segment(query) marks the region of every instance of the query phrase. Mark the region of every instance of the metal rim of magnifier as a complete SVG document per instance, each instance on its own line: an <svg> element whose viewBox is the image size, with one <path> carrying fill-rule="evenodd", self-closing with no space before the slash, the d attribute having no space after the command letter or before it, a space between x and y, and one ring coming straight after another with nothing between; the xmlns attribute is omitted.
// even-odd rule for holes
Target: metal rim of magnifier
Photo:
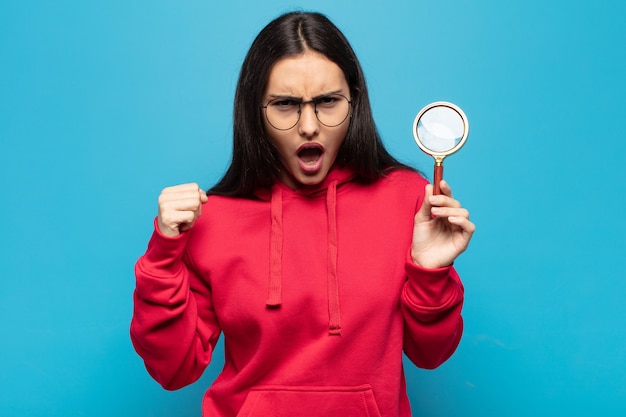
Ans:
<svg viewBox="0 0 626 417"><path fill-rule="evenodd" d="M439 102L434 102L424 107L416 116L413 125L413 135L416 143L425 153L436 158L442 159L460 149L464 144L468 136L469 130L469 122L464 112L457 106L451 103L443 101L437 101ZM435 107L448 107L458 113L462 120L464 128L462 137L458 144L450 149L443 151L434 151L426 147L423 144L420 139L417 130L418 124L421 118L426 112Z"/></svg>

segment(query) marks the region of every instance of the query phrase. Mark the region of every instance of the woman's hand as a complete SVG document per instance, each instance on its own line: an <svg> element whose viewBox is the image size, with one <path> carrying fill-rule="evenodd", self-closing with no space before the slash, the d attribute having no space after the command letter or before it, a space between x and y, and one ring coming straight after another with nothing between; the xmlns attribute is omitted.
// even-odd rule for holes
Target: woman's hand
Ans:
<svg viewBox="0 0 626 417"><path fill-rule="evenodd" d="M166 188L162 190L158 200L158 227L160 232L164 235L172 237L176 236L192 227L197 219L201 214L202 208L202 204L208 200L205 192L195 183L189 183Z"/></svg>
<svg viewBox="0 0 626 417"><path fill-rule="evenodd" d="M425 189L425 197L421 208L415 216L411 253L412 258L415 263L425 268L433 269L450 265L467 247L475 229L475 225L469 220L469 213L457 200L453 199L450 186L443 180L441 180L441 195L433 195L433 186L429 183Z"/></svg>

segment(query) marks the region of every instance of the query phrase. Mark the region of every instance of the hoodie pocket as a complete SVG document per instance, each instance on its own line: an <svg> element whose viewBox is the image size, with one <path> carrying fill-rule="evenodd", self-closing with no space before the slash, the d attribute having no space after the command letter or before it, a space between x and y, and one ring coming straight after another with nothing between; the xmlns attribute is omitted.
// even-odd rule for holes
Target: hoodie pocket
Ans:
<svg viewBox="0 0 626 417"><path fill-rule="evenodd" d="M264 386L253 388L248 394L244 403L236 417L320 417L324 416L351 417L381 417L372 389L369 385L350 387L310 387Z"/></svg>

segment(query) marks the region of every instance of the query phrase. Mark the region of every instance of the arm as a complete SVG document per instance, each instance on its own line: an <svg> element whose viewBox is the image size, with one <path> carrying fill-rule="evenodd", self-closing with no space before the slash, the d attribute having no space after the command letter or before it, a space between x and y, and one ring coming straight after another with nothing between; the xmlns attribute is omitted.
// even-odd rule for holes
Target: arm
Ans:
<svg viewBox="0 0 626 417"><path fill-rule="evenodd" d="M453 262L467 247L476 226L469 220L469 212L461 207L460 203L452 198L451 189L445 181L440 181L442 195L432 195L432 185L426 185L423 203L415 216L411 250L406 263L407 281L404 286L401 299L405 323L405 335L404 348L407 355L417 366L430 369L437 367L451 356L460 341L463 328L461 313L463 301L463 287L458 275L452 266Z"/></svg>
<svg viewBox="0 0 626 417"><path fill-rule="evenodd" d="M202 284L191 268L183 260L187 234L172 239L162 235L157 230L153 235L146 254L139 259L135 266L136 286L134 297L134 312L130 328L131 339L137 353L141 356L150 375L166 389L174 390L190 384L199 378L211 359L212 353L220 332L216 317L212 308L210 288Z"/></svg>
<svg viewBox="0 0 626 417"><path fill-rule="evenodd" d="M207 199L195 183L165 189L159 199L159 215L155 223L155 230L145 253L135 265L136 287L134 295L134 311L130 332L134 348L143 359L149 374L166 389L178 389L198 379L210 361L220 330L212 305L211 288L196 275L191 261L186 254L186 247L189 236L187 232L201 213L201 205Z"/></svg>
<svg viewBox="0 0 626 417"><path fill-rule="evenodd" d="M408 258L406 266L406 270L408 277L401 296L401 304L405 322L404 350L407 356L416 366L427 369L434 369L443 363L453 354L461 339L463 328L463 321L461 315L463 300L463 287L458 275L452 266L428 270L416 265Z"/></svg>

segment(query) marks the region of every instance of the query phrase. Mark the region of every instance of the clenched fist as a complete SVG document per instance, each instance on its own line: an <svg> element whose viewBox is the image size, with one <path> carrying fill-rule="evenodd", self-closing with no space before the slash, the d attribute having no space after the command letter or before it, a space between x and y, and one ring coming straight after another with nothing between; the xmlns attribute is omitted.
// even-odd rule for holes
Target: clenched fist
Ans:
<svg viewBox="0 0 626 417"><path fill-rule="evenodd" d="M164 235L172 237L176 236L192 227L202 211L202 204L207 201L206 193L195 183L190 183L164 188L161 193L158 200L158 227L160 232Z"/></svg>

